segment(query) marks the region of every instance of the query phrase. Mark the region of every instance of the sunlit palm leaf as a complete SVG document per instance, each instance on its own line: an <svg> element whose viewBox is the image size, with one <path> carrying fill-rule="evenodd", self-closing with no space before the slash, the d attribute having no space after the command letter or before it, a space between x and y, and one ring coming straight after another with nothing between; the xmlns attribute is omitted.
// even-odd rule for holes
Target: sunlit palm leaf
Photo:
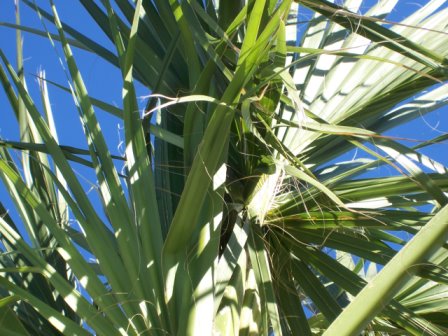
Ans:
<svg viewBox="0 0 448 336"><path fill-rule="evenodd" d="M8 317L4 330L43 335L72 334L126 335L155 334L287 335L348 334L361 332L444 335L447 331L446 218L447 167L419 150L446 140L445 134L407 148L402 138L390 136L392 129L444 106L448 102L446 60L448 41L444 1L430 1L399 24L384 21L398 1L378 1L363 15L356 14L365 4L360 0L348 0L339 5L325 1L234 0L230 1L103 1L81 0L81 5L115 48L115 52L59 19L56 8L23 0L42 17L43 31L17 22L0 24L7 27L46 38L63 46L70 85L61 85L38 74L43 114L27 90L19 42L17 71L1 51L0 79L10 105L19 122L20 140L0 140L0 176L20 218L19 224L0 203L1 258L0 317ZM90 97L71 47L83 49L116 66L122 77L123 108ZM46 82L75 98L88 149L60 145ZM123 120L125 139L125 157L112 155L101 128L100 109ZM73 162L94 173L103 215L76 177ZM316 11L297 40L302 4ZM141 84L148 89L148 102L140 114L135 87ZM357 159L343 161L340 157L356 150ZM46 24L56 27L58 34L48 33ZM13 157L15 149L22 153L20 160ZM119 174L120 162L125 163L125 170ZM385 166L394 173L382 173ZM404 264L402 254L409 253Z"/></svg>

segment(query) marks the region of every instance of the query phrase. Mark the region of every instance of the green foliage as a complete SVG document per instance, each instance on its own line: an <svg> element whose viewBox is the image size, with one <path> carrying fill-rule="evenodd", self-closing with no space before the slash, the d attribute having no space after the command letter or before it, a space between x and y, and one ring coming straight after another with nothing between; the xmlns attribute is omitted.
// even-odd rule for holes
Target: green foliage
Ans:
<svg viewBox="0 0 448 336"><path fill-rule="evenodd" d="M322 0L144 1L79 1L114 46L114 51L61 21L52 0L50 12L39 2L23 0L48 25L54 25L57 35L21 24L18 6L16 23L0 23L17 31L17 68L0 49L0 81L16 119L21 140L0 140L0 177L14 205L17 221L0 202L0 330L6 335L291 335L444 335L448 333L447 167L422 153L421 149L446 141L445 134L410 147L386 133L448 103L446 8L441 7L443 1L433 0L399 23L383 21L398 1L379 1L363 15L356 14L363 1L346 0L342 6ZM40 98L29 94L23 69L21 31L41 36L62 47L71 87L65 87L39 75ZM78 47L113 65L122 78L122 109L91 97L75 56ZM47 82L58 93L73 95L88 148L75 148L60 144L57 133L70 125L55 125ZM120 119L124 126L124 157L112 155L101 127L100 109ZM94 173L102 209L98 208L76 174L75 163ZM306 5L313 14L297 42L298 12ZM135 85L142 85L152 93L140 115ZM357 150L357 158L344 162L340 156ZM400 232L414 236L408 242ZM397 173L385 173L385 165ZM404 246L398 253L393 244Z"/></svg>

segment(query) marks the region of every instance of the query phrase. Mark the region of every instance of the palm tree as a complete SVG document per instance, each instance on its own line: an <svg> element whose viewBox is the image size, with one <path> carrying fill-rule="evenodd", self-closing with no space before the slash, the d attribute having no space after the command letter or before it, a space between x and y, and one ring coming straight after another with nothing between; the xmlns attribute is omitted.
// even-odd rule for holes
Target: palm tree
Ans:
<svg viewBox="0 0 448 336"><path fill-rule="evenodd" d="M391 132L397 127L446 105L448 39L444 1L432 0L399 23L385 20L398 1L378 1L362 15L357 14L362 1L346 0L341 6L324 0L130 1L79 1L116 48L111 50L60 20L52 0L49 12L38 2L23 0L48 24L53 24L58 34L21 25L18 9L16 23L2 23L17 30L18 65L16 70L1 50L0 79L20 129L20 141L0 140L0 175L19 216L12 216L0 202L1 273L0 280L0 321L4 335L277 335L446 335L448 331L447 278L447 171L444 165L425 155L422 150L446 141L446 134L408 146ZM28 92L23 69L20 31L41 35L62 46L70 78L70 88L47 80L39 73L42 108ZM71 49L82 48L115 66L122 76L123 102L121 109L90 96ZM71 94L75 100L87 144L87 148L60 145L57 134L71 125L55 125L47 83ZM123 121L125 154L121 156L111 154L98 120L103 110ZM98 207L75 173L80 164L96 173L96 189L103 206ZM297 42L298 7L306 6L312 14ZM152 92L141 114L135 88L138 83ZM19 159L12 153L18 149L22 154Z"/></svg>

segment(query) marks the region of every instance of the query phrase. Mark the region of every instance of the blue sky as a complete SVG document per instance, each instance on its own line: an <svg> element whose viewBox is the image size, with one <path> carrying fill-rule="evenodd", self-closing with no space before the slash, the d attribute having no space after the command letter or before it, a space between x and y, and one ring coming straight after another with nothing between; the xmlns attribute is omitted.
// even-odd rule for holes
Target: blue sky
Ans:
<svg viewBox="0 0 448 336"><path fill-rule="evenodd" d="M48 79L67 86L67 77L60 58L62 54L58 44L55 49L47 39L28 33L23 33L25 72L30 93L40 105L38 88L35 76L40 69L45 70ZM121 77L118 70L97 56L79 49L74 48L75 57L91 96L103 100L108 103L121 106ZM76 109L71 96L57 88L50 86L50 97L56 122L60 126L59 135L61 144L87 148ZM424 140L448 132L448 109L444 108L418 119L402 128L387 133L391 135L418 140ZM55 0L61 19L65 22L75 27L88 36L98 40L106 45L110 50L115 51L114 47L102 32L96 27L95 23L85 11L79 1L70 0ZM120 129L121 123L119 119L98 110L98 116L112 153L116 154L121 152L119 146L122 133ZM0 137L11 140L19 140L19 133L17 123L2 91L0 95L1 110ZM13 29L0 26L0 47L11 61L15 66L15 33ZM399 21L427 1L421 0L400 0L398 5L388 20ZM43 25L35 12L25 5L21 5L22 24L29 27L43 29ZM14 23L14 0L0 0L0 22ZM434 146L423 151L443 163L448 164L447 149L447 143ZM94 184L95 176L79 166L79 173L85 180L87 189L90 180ZM49 1L43 0L37 0L38 4L50 11ZM377 0L368 0L361 7L362 13ZM144 96L150 93L147 89L139 86L137 95ZM307 11L302 11L300 19L307 19ZM54 27L46 22L46 26L51 32L55 32ZM4 191L0 186L0 193L1 199L6 199ZM144 107L144 99L139 103Z"/></svg>
<svg viewBox="0 0 448 336"><path fill-rule="evenodd" d="M39 97L37 84L35 76L40 69L45 70L47 78L67 87L67 78L60 60L64 53L58 48L54 49L48 40L25 32L23 36L24 56L24 64L28 87L33 97ZM90 95L119 106L121 102L121 77L119 71L96 56L79 49L74 49L76 59L86 82ZM70 124L71 128L66 128L59 135L62 143L77 144L82 137L82 131L77 112L70 95L54 87L49 86L50 96L57 124L66 123ZM94 22L77 1L55 1L61 18L71 25L75 26L87 35L108 44L112 50L113 45L106 38L95 26ZM1 27L1 47L7 55L12 63L15 64L15 32L11 29ZM22 24L31 27L42 29L42 23L34 12L25 5L21 5ZM0 1L0 21L14 22L14 5L12 1ZM8 120L8 126L0 125L0 135L5 138L17 139L17 128L13 120ZM115 118L110 118L104 113L104 126L112 137L117 137L117 125L119 120ZM48 1L37 1L45 7L49 10ZM54 32L53 26L47 23L47 28ZM3 92L0 96L3 102L4 97ZM81 138L76 137L81 134Z"/></svg>
<svg viewBox="0 0 448 336"><path fill-rule="evenodd" d="M35 76L40 69L45 70L48 79L67 86L67 78L60 58L62 54L59 45L54 49L47 39L35 36L29 33L23 33L25 69L28 87L32 97L40 97ZM118 70L98 57L79 49L74 49L75 56L91 96L103 100L108 103L121 106L121 77ZM59 135L61 144L87 148L76 108L70 95L50 85L50 97L56 122L60 126ZM418 140L424 140L448 132L448 109L444 108L424 117L419 118L412 123L387 133L391 135ZM61 19L90 37L98 40L114 51L114 47L100 31L78 1L70 0L55 0ZM17 123L5 97L4 92L0 91L0 138L12 140L19 140L19 132ZM98 115L101 122L101 126L106 135L111 152L116 154L121 152L120 143L122 136L120 129L122 124L120 120L98 110ZM15 66L15 30L0 26L0 48L4 51L11 62ZM398 6L389 19L394 22L400 20L426 1L418 0L400 0ZM26 6L21 5L22 25L42 29L42 23L34 12ZM14 23L14 0L0 0L0 22ZM448 166L447 144L443 143L423 151ZM80 166L75 166L87 191L90 183L95 184L96 178L92 172ZM12 206L2 184L0 184L0 200L8 206ZM148 89L138 86L138 95L143 96L150 94ZM37 0L38 4L49 10L49 1ZM376 1L369 0L361 9L367 8ZM52 32L56 32L50 23L46 25ZM306 11L301 18L307 19ZM144 107L144 100L139 103Z"/></svg>
<svg viewBox="0 0 448 336"><path fill-rule="evenodd" d="M27 33L23 33L25 70L29 90L34 97L38 97L37 84L34 76L40 69L45 70L48 79L64 85L68 82L59 58L63 54L58 48L54 49L47 39ZM74 49L76 60L85 80L90 95L117 106L121 106L121 78L119 72L115 68L98 57L79 49ZM82 132L75 107L71 96L50 85L50 96L53 106L57 123L68 123L72 126L60 134L62 144L77 144L82 138L78 137ZM115 51L113 46L97 27L78 1L67 1L55 0L61 19L78 29L83 33L106 44L111 50ZM446 115L446 110L440 110L429 116L423 117L394 134L418 140L426 139L436 133L448 131L448 119ZM17 140L17 126L5 104L5 97L2 91L0 98L3 106L2 117L3 121L0 125L0 137ZM0 27L0 47L7 55L12 63L15 64L15 33L13 29ZM393 21L401 19L427 1L421 0L400 0L389 19ZM100 112L103 127L110 136L109 140L116 139L110 142L112 152L118 145L118 128L119 120ZM22 24L32 27L42 29L42 23L34 12L25 5L21 5ZM14 0L1 0L0 5L0 22L14 23ZM49 1L37 0L38 4L49 10ZM362 12L377 1L369 0L361 8ZM140 87L138 94L142 96L149 94L147 89ZM47 23L46 27L55 33L53 26ZM301 18L306 18L306 12L302 12Z"/></svg>

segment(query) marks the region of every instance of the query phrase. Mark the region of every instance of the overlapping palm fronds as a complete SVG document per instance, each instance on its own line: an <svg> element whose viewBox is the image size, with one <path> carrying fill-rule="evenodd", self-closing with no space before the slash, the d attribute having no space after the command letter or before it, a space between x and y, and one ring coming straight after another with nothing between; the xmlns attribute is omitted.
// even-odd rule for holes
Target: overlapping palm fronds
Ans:
<svg viewBox="0 0 448 336"><path fill-rule="evenodd" d="M322 0L137 1L121 0L79 1L116 49L111 50L62 21L53 2L23 0L45 23L58 29L56 34L21 24L17 10L17 22L1 24L17 30L18 65L16 69L1 50L0 78L20 132L20 139L0 140L0 176L16 209L10 210L0 203L1 272L0 277L0 324L6 335L272 335L444 335L448 332L447 277L447 201L448 177L445 165L423 154L421 149L447 141L445 134L409 147L392 130L444 106L448 100L447 75L448 34L444 1L432 0L398 24L386 20L398 1L379 1L360 16L361 0L347 0L340 5ZM21 31L61 44L70 79L70 88L47 80L43 73L38 76L43 108L28 92L23 69ZM76 48L81 48L114 65L122 77L122 108L118 108L91 96L77 64ZM56 134L71 126L54 124L49 89L74 96L88 148L73 148L60 143ZM100 126L103 110L120 119L124 126L125 157L112 155ZM97 207L74 171L74 162L95 173L102 210ZM139 111L135 85L144 85L150 94L144 110ZM298 33L300 13L305 6L312 17ZM356 151L355 159L341 159ZM18 150L22 154L19 160L12 153ZM394 173L383 173L388 166Z"/></svg>

